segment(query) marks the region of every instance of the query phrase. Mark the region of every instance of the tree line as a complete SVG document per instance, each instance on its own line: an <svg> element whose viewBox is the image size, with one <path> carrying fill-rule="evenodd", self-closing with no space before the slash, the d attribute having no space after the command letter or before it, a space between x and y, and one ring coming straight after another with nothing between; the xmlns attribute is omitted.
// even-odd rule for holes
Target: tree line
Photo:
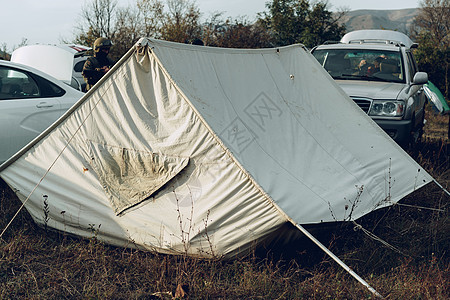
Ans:
<svg viewBox="0 0 450 300"><path fill-rule="evenodd" d="M236 18L224 17L223 13L214 13L202 22L202 15L194 0L137 0L125 7L118 7L118 0L90 0L84 3L81 13L81 22L75 28L74 44L92 45L95 39L101 36L110 38L114 44L111 55L115 61L122 56L142 37L148 37L183 43L194 43L201 40L204 45L218 47L243 48L262 48L282 46L297 43L304 44L308 49L327 41L338 41L346 32L346 28L341 21L347 11L330 12L328 0L271 0L266 3L266 10L257 14L256 20L250 21L247 16ZM450 21L450 0L422 0L419 4L419 11L408 34L420 45L414 52L420 70L428 73L431 81L437 85L447 99L449 98L449 76L450 37L449 33ZM6 44L1 48L6 56ZM27 45L25 38L19 46Z"/></svg>
<svg viewBox="0 0 450 300"><path fill-rule="evenodd" d="M82 21L76 29L75 43L91 45L98 36L110 37L114 44L111 55L115 59L121 58L141 37L148 37L183 43L194 43L201 40L204 45L218 47L243 48L265 48L300 43L310 48L329 40L338 41L346 32L346 28L341 21L347 11L330 12L328 0L311 1L307 0L271 0L266 3L266 11L258 13L255 21L250 21L246 16L237 18L224 17L222 13L216 13L201 22L201 12L194 0L138 0L126 7L119 7L117 0L91 0L82 7ZM421 0L419 12L410 30L410 35L419 45L414 54L422 71L428 72L430 80L439 87L448 100L449 90L448 70L449 62L449 46L450 0Z"/></svg>
<svg viewBox="0 0 450 300"><path fill-rule="evenodd" d="M148 37L183 43L190 43L201 40L206 46L240 48L263 48L281 46L297 43L301 43L308 47L312 47L327 40L338 40L345 32L345 26L339 23L344 13L333 14L329 9L327 1L310 2L309 0L274 0L266 3L267 11L259 13L255 21L250 21L246 16L237 18L224 17L222 13L217 13L208 17L205 21L201 21L201 12L193 0L138 0L127 7L118 7L117 0L90 0L82 9L82 22L78 27L75 42L86 45L92 45L94 40L100 36L108 37L113 41L114 47L112 55L116 58L120 57L133 46L140 37Z"/></svg>

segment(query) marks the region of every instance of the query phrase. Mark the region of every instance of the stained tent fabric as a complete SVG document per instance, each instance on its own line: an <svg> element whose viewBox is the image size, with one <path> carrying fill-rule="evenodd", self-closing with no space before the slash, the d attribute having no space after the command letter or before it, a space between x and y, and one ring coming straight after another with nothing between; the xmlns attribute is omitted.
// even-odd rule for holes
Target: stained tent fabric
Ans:
<svg viewBox="0 0 450 300"><path fill-rule="evenodd" d="M92 90L46 131L0 167L0 175L16 193L37 223L85 237L91 237L94 231L97 238L114 245L144 249L173 254L183 253L203 257L236 255L268 237L287 222L303 224L354 220L376 209L395 203L411 192L430 182L432 178L391 139L347 96L301 44L271 49L227 49L182 44L150 39L141 39ZM48 218L44 221L44 200L49 209Z"/></svg>

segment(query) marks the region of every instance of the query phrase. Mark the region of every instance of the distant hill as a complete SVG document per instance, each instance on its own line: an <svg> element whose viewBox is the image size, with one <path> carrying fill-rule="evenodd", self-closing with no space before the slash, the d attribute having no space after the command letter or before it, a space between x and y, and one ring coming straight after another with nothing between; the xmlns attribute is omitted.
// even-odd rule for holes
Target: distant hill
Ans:
<svg viewBox="0 0 450 300"><path fill-rule="evenodd" d="M363 29L387 29L394 30L408 34L410 26L419 12L417 8L411 9L389 10L357 10L348 12L345 17L343 17L342 21L346 26L347 32Z"/></svg>

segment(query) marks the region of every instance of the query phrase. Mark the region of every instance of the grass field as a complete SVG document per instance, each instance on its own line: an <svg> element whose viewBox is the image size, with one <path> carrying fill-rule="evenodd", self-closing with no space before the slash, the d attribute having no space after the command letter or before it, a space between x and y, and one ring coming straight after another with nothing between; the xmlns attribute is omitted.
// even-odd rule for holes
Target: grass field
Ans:
<svg viewBox="0 0 450 300"><path fill-rule="evenodd" d="M47 231L37 226L24 209L0 240L0 299L253 299L374 299L373 295L313 244L303 241L286 246L283 251L263 251L256 249L251 255L233 260L203 260L180 256L171 256L154 253L108 246L95 239L78 239L64 234ZM329 228L317 236L321 241L387 299L450 299L449 223L448 210L450 197L434 184L429 185L409 195L398 205L376 211L358 220L359 227L352 223L342 223ZM428 112L425 137L422 144L407 152L447 190L450 184L448 128L448 117ZM20 202L4 182L0 180L0 229L4 228L20 206Z"/></svg>

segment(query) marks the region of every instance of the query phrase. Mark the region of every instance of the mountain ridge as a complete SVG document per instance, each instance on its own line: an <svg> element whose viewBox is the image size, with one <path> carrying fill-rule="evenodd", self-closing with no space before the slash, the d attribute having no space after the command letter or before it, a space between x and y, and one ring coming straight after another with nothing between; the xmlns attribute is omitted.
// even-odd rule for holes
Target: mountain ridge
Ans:
<svg viewBox="0 0 450 300"><path fill-rule="evenodd" d="M386 29L398 31L407 34L410 32L410 27L419 12L419 8L405 8L407 9L389 10L373 10L365 9L349 11L339 22L340 25L345 24L347 32L364 29Z"/></svg>

